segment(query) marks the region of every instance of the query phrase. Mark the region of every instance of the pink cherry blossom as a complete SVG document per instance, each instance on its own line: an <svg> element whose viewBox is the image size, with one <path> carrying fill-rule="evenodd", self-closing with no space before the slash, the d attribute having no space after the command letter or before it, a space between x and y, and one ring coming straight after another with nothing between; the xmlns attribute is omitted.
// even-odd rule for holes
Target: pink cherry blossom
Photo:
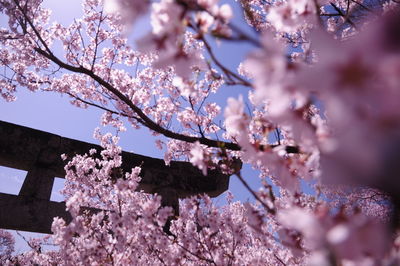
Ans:
<svg viewBox="0 0 400 266"><path fill-rule="evenodd" d="M104 8L107 13L113 14L117 14L121 17L122 21L121 22L127 25L139 18L141 16L145 15L149 7L149 3L146 1L141 1L121 0L104 0Z"/></svg>
<svg viewBox="0 0 400 266"><path fill-rule="evenodd" d="M14 251L14 247L15 243L14 237L8 232L4 230L0 230L0 263L3 264L7 264L11 258Z"/></svg>
<svg viewBox="0 0 400 266"><path fill-rule="evenodd" d="M197 166L200 170L202 170L203 175L207 175L207 166L205 163L207 155L202 147L199 142L196 142L190 152L191 156L190 161L193 165Z"/></svg>
<svg viewBox="0 0 400 266"><path fill-rule="evenodd" d="M66 184L62 192L72 221L55 218L52 226L53 236L28 240L31 249L18 254L13 253L14 240L7 231L0 230L0 264L12 265L319 265L398 265L400 260L398 163L400 143L400 89L400 55L398 3L394 1L329 1L289 0L275 1L241 0L237 4L215 0L163 0L149 1L127 0L83 0L83 15L66 26L50 20L50 10L45 9L39 0L0 0L0 12L7 21L0 30L0 95L6 102L16 100L19 90L56 92L66 97L72 105L82 108L97 108L103 111L99 124L113 127L116 132L144 128L156 138L155 147L164 151L164 163L173 166L173 160L185 160L201 170L205 177L213 168L236 177L253 198L248 202L235 201L234 195L228 194L226 204L222 206L203 194L179 200L179 214L175 206L163 206L162 195L139 192L142 169L136 165L126 173L116 173L122 164L121 148L118 144L120 137L95 129L94 137L103 149L93 149L73 156L64 154ZM152 28L142 36L130 36L127 29L140 19L147 20ZM216 47L229 43L235 50L229 54L229 61ZM258 178L261 185L255 189L248 183ZM47 244L57 245L54 251L44 250ZM230 65L230 59L240 59L238 65ZM250 51L243 54L244 43Z"/></svg>

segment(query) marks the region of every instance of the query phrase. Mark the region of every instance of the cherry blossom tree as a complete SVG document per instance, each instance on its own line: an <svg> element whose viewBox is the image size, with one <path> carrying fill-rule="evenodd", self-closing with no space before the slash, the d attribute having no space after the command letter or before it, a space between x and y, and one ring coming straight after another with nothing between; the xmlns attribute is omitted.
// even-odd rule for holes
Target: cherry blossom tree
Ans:
<svg viewBox="0 0 400 266"><path fill-rule="evenodd" d="M8 232L0 229L0 262L1 264L5 264L7 260L9 260L11 257L14 250L14 243L15 241L12 235Z"/></svg>
<svg viewBox="0 0 400 266"><path fill-rule="evenodd" d="M236 176L255 198L253 203L235 202L229 193L226 206L218 207L205 195L181 200L179 217L174 217L171 207L161 207L161 199L135 191L140 179L140 166L118 179L113 178L113 169L122 165L118 137L96 131L95 136L104 148L66 159L66 185L63 191L72 220L69 224L58 217L53 221L53 237L32 242L32 250L6 259L8 264L73 265L395 265L400 263L399 236L400 185L397 181L400 134L400 13L397 1L365 0L288 0L282 1L240 0L241 12L234 12L232 5L213 0L170 0L150 1L128 0L83 0L84 16L67 26L49 20L51 11L42 7L39 0L0 0L0 11L8 17L8 27L0 29L0 63L4 70L0 78L0 94L7 101L14 101L17 89L55 92L69 96L72 104L80 108L95 107L103 110L102 124L114 126L118 131L145 127L157 138L156 146L165 150L165 164L173 160L188 160L205 174L213 167ZM231 42L239 47L243 42L254 47L243 62L236 66L225 64L213 48L215 42ZM136 22L150 12L151 31L134 43L126 40ZM241 171L240 163L249 164L258 172L263 184L256 192L251 189ZM227 99L224 111L219 103L211 100L213 95L222 93L221 87L240 86L243 90L242 96ZM41 241L51 241L59 247L56 251L47 252L40 249ZM82 206L104 210L97 213L82 211Z"/></svg>

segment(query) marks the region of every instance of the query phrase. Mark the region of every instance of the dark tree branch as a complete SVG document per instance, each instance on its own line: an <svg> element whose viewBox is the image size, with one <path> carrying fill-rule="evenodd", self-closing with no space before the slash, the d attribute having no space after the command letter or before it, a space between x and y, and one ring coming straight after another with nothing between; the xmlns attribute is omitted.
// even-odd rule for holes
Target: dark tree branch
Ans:
<svg viewBox="0 0 400 266"><path fill-rule="evenodd" d="M357 28L354 22L349 18L349 14L344 14L342 10L335 4L331 2L330 4L335 10L336 11L344 18L345 18L345 22L347 22L351 25L356 29Z"/></svg>
<svg viewBox="0 0 400 266"><path fill-rule="evenodd" d="M237 143L219 141L202 137L197 137L189 136L168 130L155 122L143 112L141 108L134 104L129 98L108 82L96 74L91 70L80 65L78 66L71 65L62 61L56 56L54 54L33 24L26 12L19 6L17 1L13 0L22 13L38 39L45 49L36 46L34 49L37 53L43 56L60 67L69 71L83 74L89 77L125 104L138 116L137 120L141 122L146 127L153 131L163 135L168 138L174 139L191 143L198 142L209 147L218 148L225 148L229 150L233 150L237 151L242 149ZM230 70L224 69L237 79L243 82L243 85L250 86L252 84L246 81L236 74L229 71ZM299 153L298 147L292 146L287 146L286 149L288 153ZM212 57L216 59L212 52L211 48L202 36L202 39L206 45L208 51L211 53ZM264 146L260 146L260 150L263 150L269 147L273 148L278 145L266 145ZM220 66L225 67L219 63Z"/></svg>
<svg viewBox="0 0 400 266"><path fill-rule="evenodd" d="M276 212L276 210L275 209L270 207L266 204L265 203L251 188L241 175L240 171L236 173L235 174L241 182L245 187L261 205L266 209L268 213L275 214Z"/></svg>
<svg viewBox="0 0 400 266"><path fill-rule="evenodd" d="M240 84L251 88L253 87L252 84L241 77L237 74L225 67L216 57L211 47L203 35L201 35L200 38L203 42L204 43L208 53L215 64L224 72L227 77L232 80L233 82L232 77L236 79L240 82Z"/></svg>

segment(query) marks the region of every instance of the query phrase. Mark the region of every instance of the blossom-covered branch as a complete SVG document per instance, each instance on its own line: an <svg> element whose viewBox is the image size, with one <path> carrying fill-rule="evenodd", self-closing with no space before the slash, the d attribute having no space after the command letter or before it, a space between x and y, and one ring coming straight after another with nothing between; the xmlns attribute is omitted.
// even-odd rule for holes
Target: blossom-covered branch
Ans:
<svg viewBox="0 0 400 266"><path fill-rule="evenodd" d="M240 0L240 8L214 0L162 0L152 1L128 0L85 0L83 16L66 27L56 22L50 24L50 11L43 8L38 0L0 0L0 10L8 19L8 27L0 29L0 64L4 69L0 77L0 94L7 101L15 101L17 89L52 91L71 96L72 104L82 108L92 106L105 111L101 123L126 131L125 124L137 128L144 126L157 137L156 146L165 151L164 159L167 164L173 159L188 160L206 176L211 168L219 168L228 173L237 174L240 182L255 199L254 203L233 202L234 195L228 194L226 206L216 207L206 195L180 201L180 215L172 218L171 208L162 208L160 197L134 192L140 180L140 166L118 179L112 178L112 170L122 164L117 136L94 134L105 149L96 157L96 150L76 156L67 162L67 182L64 192L67 207L73 218L70 224L58 218L53 223L54 241L60 248L54 252L43 252L36 248L21 255L8 257L6 263L136 265L140 264L159 265L397 265L400 257L398 225L400 185L397 181L400 134L400 114L398 106L400 77L399 7L397 1L313 0ZM244 42L252 48L239 65L228 64L213 46L227 41L237 49L230 56L242 56L241 49ZM142 37L135 37L135 50L126 37L139 18L146 18L149 14L151 30ZM224 97L223 86L240 86L243 95ZM105 210L95 214L79 213L80 205ZM262 180L258 190L249 186L254 174ZM254 172L241 176L241 165L249 165Z"/></svg>

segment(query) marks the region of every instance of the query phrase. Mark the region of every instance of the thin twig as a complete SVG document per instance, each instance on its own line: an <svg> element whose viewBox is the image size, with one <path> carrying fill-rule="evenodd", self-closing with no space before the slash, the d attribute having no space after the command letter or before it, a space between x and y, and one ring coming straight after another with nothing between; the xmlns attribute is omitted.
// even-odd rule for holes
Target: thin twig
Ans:
<svg viewBox="0 0 400 266"><path fill-rule="evenodd" d="M264 203L264 202L251 188L241 175L241 172L239 171L236 173L235 174L241 182L246 188L253 196L256 200L260 202L262 205L269 213L274 214L276 213L276 211L275 209L270 207Z"/></svg>

